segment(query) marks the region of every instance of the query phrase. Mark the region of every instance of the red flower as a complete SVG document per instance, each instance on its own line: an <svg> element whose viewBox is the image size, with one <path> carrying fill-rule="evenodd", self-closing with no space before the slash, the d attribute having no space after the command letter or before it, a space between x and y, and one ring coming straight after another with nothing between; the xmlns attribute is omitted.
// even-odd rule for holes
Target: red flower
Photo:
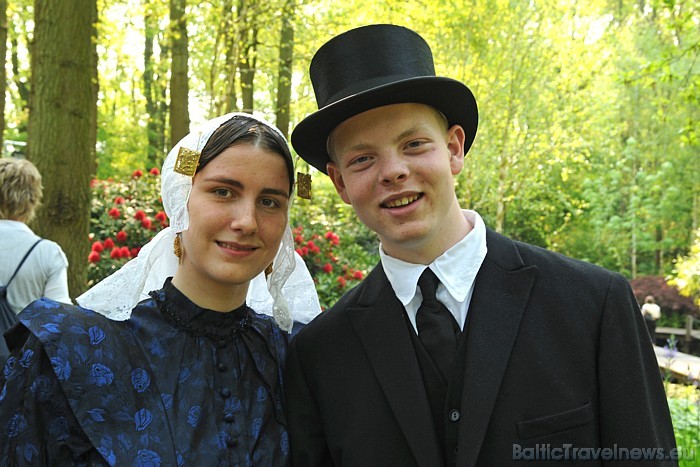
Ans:
<svg viewBox="0 0 700 467"><path fill-rule="evenodd" d="M313 250L316 246L313 240L309 240L306 245L309 249Z"/></svg>
<svg viewBox="0 0 700 467"><path fill-rule="evenodd" d="M303 256L304 256L308 255L309 251L310 250L306 247L303 247L302 246L300 255Z"/></svg>
<svg viewBox="0 0 700 467"><path fill-rule="evenodd" d="M320 252L320 248L314 244L313 247L310 248L310 251L315 254L321 253Z"/></svg>
<svg viewBox="0 0 700 467"><path fill-rule="evenodd" d="M338 285L341 289L342 288L346 287L346 280L344 277L340 276L338 277L337 278Z"/></svg>
<svg viewBox="0 0 700 467"><path fill-rule="evenodd" d="M122 230L121 230L116 234L116 238L118 242L122 242L122 243L126 241L128 236L126 232Z"/></svg>
<svg viewBox="0 0 700 467"><path fill-rule="evenodd" d="M150 218L146 217L140 220L143 228L148 229L150 229L152 224L152 222Z"/></svg>
<svg viewBox="0 0 700 467"><path fill-rule="evenodd" d="M146 213L142 210L137 210L135 214L134 213L134 218L137 220L143 220L145 217L146 219Z"/></svg>
<svg viewBox="0 0 700 467"><path fill-rule="evenodd" d="M94 188L99 182L99 180L97 179L92 179L90 182L90 188Z"/></svg>
<svg viewBox="0 0 700 467"><path fill-rule="evenodd" d="M323 271L327 273L331 273L333 268L331 264L330 263L326 263L322 268Z"/></svg>
<svg viewBox="0 0 700 467"><path fill-rule="evenodd" d="M363 279L363 275L362 271L359 270L355 270L353 274L353 278L357 280L361 280Z"/></svg>
<svg viewBox="0 0 700 467"><path fill-rule="evenodd" d="M294 241L295 239L295 243L302 244L304 241L303 237L300 235L296 235Z"/></svg>
<svg viewBox="0 0 700 467"><path fill-rule="evenodd" d="M121 257L124 258L128 258L131 256L131 252L129 248L126 246L124 246L120 248Z"/></svg>
<svg viewBox="0 0 700 467"><path fill-rule="evenodd" d="M99 252L98 252L94 250L92 251L91 251L88 257L88 261L91 263L95 263L99 262L101 258Z"/></svg>
<svg viewBox="0 0 700 467"><path fill-rule="evenodd" d="M96 241L92 244L91 251L99 253L98 254L98 256L104 249L102 242L98 241Z"/></svg>
<svg viewBox="0 0 700 467"><path fill-rule="evenodd" d="M295 248L295 251L298 255L303 257L304 256L303 251L301 248L297 248L296 250Z"/></svg>
<svg viewBox="0 0 700 467"><path fill-rule="evenodd" d="M132 178L140 178L143 174L143 172L139 169L138 169L134 171L132 175Z"/></svg>
<svg viewBox="0 0 700 467"><path fill-rule="evenodd" d="M117 208L113 207L108 211L108 215L114 219L119 219L120 215L121 215L119 210Z"/></svg>
<svg viewBox="0 0 700 467"><path fill-rule="evenodd" d="M160 170L156 167L154 167L150 169L149 173L154 176L156 176L160 175Z"/></svg>
<svg viewBox="0 0 700 467"><path fill-rule="evenodd" d="M110 238L106 238L103 243L104 249L112 249L114 246L114 241Z"/></svg>
<svg viewBox="0 0 700 467"><path fill-rule="evenodd" d="M110 257L113 259L118 259L122 257L121 250L121 248L117 247L116 247L112 249L110 253Z"/></svg>
<svg viewBox="0 0 700 467"><path fill-rule="evenodd" d="M120 204L124 204L125 202L125 198L121 196L117 196L114 201L114 203L119 205Z"/></svg>
<svg viewBox="0 0 700 467"><path fill-rule="evenodd" d="M163 222L167 220L167 216L166 215L163 211L160 211L155 215L155 219L162 223Z"/></svg>
<svg viewBox="0 0 700 467"><path fill-rule="evenodd" d="M139 247L135 247L137 248L132 248L130 251L130 256L133 258L137 257L139 252L141 248Z"/></svg>

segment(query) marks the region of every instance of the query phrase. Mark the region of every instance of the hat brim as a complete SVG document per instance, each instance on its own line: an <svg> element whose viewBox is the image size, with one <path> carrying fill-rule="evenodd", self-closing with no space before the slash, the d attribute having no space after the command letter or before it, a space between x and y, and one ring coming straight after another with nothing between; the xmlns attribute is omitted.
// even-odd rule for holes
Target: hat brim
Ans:
<svg viewBox="0 0 700 467"><path fill-rule="evenodd" d="M451 78L428 76L397 81L346 97L318 110L301 121L292 132L291 143L299 156L320 171L327 174L326 165L330 161L326 145L331 132L341 123L349 118L374 108L401 103L420 103L434 107L444 114L450 125L459 125L465 130L465 155L473 143L478 125L478 113L476 101L472 93L466 85Z"/></svg>

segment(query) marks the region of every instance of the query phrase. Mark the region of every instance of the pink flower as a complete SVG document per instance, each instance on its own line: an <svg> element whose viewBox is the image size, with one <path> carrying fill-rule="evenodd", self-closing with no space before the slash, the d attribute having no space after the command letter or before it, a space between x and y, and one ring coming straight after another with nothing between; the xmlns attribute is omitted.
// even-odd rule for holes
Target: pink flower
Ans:
<svg viewBox="0 0 700 467"><path fill-rule="evenodd" d="M117 241L122 243L126 241L128 236L126 232L122 230L121 229L118 233L117 231L116 237Z"/></svg>
<svg viewBox="0 0 700 467"><path fill-rule="evenodd" d="M326 263L322 268L322 270L326 273L331 273L333 268L333 267L330 263Z"/></svg>
<svg viewBox="0 0 700 467"><path fill-rule="evenodd" d="M112 249L114 246L114 241L110 238L106 238L103 243L104 249Z"/></svg>
<svg viewBox="0 0 700 467"><path fill-rule="evenodd" d="M99 252L98 252L94 250L92 251L91 251L88 257L88 261L91 263L95 263L99 262L101 258Z"/></svg>
<svg viewBox="0 0 700 467"><path fill-rule="evenodd" d="M156 176L160 175L160 170L156 167L154 167L150 169L149 173L154 176Z"/></svg>
<svg viewBox="0 0 700 467"><path fill-rule="evenodd" d="M108 215L114 219L119 219L121 214L120 215L120 211L117 208L113 207L108 211Z"/></svg>
<svg viewBox="0 0 700 467"><path fill-rule="evenodd" d="M121 252L121 248L117 247L116 247L112 249L110 253L110 258L114 259L118 259L122 257Z"/></svg>
<svg viewBox="0 0 700 467"><path fill-rule="evenodd" d="M102 242L98 241L96 241L92 244L91 251L97 252L99 257L99 253L101 253L104 249Z"/></svg>
<svg viewBox="0 0 700 467"><path fill-rule="evenodd" d="M137 179L135 178L139 178L143 175L143 171L139 169L138 169L134 171L132 175L132 178Z"/></svg>
<svg viewBox="0 0 700 467"><path fill-rule="evenodd" d="M135 214L134 213L134 218L137 220L143 220L145 217L146 219L146 213L142 210L137 210Z"/></svg>
<svg viewBox="0 0 700 467"><path fill-rule="evenodd" d="M125 202L125 198L121 196L117 196L114 200L114 203L119 205L120 204L124 204Z"/></svg>
<svg viewBox="0 0 700 467"><path fill-rule="evenodd" d="M358 270L357 270L353 272L353 278L357 280L361 280L363 279L363 275L362 271Z"/></svg>

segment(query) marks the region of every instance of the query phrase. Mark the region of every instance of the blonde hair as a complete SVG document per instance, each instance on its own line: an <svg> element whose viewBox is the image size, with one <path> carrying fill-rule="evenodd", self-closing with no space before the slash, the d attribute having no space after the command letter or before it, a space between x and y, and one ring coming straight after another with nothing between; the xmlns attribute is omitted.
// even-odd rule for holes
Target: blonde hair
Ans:
<svg viewBox="0 0 700 467"><path fill-rule="evenodd" d="M28 222L32 220L36 209L39 205L42 197L42 178L37 168L28 160L12 158L0 158L0 218Z"/></svg>

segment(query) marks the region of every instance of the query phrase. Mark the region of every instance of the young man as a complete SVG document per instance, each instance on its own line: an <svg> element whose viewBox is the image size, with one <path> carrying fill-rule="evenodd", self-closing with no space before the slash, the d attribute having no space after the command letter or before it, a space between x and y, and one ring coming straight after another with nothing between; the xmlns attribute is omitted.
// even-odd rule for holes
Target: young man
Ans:
<svg viewBox="0 0 700 467"><path fill-rule="evenodd" d="M411 467L517 465L527 460L603 465L608 461L649 459L641 465L673 465L674 435L659 371L638 306L626 280L619 274L509 239L487 229L477 212L460 209L454 188L454 177L463 169L463 159L476 135L477 107L471 91L459 81L435 76L430 46L415 32L398 26L376 25L354 29L332 39L317 52L309 69L320 109L301 122L292 133L292 143L301 157L330 176L340 196L379 237L381 261L366 279L333 307L304 328L292 342L286 369L286 392L293 466Z"/></svg>

